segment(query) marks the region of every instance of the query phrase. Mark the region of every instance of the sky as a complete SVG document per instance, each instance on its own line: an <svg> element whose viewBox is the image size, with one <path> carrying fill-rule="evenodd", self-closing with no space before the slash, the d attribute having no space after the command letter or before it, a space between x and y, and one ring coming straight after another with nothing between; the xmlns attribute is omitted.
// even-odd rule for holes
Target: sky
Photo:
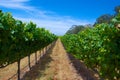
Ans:
<svg viewBox="0 0 120 80"><path fill-rule="evenodd" d="M94 24L94 23L98 17L104 14L114 14L114 7L120 5L120 0L0 0L0 9L4 12L8 12L12 13L13 17L16 19L22 20L24 22L29 22L31 21L37 24L37 27L43 27L50 31L51 32L57 35L64 35L69 28L73 25L81 25L90 24Z"/></svg>

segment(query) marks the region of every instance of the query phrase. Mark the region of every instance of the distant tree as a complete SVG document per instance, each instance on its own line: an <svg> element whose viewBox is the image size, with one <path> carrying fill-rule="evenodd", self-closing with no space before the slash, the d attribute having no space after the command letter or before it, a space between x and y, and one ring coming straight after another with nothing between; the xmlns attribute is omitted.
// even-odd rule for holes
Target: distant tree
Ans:
<svg viewBox="0 0 120 80"><path fill-rule="evenodd" d="M1 13L3 11L1 10L0 10Z"/></svg>
<svg viewBox="0 0 120 80"><path fill-rule="evenodd" d="M114 9L115 13L116 16L120 11L120 5L118 7L117 5Z"/></svg>
<svg viewBox="0 0 120 80"><path fill-rule="evenodd" d="M105 14L97 18L95 24L93 25L104 23L110 23L112 18L113 18L113 15L107 14Z"/></svg>
<svg viewBox="0 0 120 80"><path fill-rule="evenodd" d="M68 34L76 34L86 28L84 27L86 26L80 25L74 25L65 33Z"/></svg>

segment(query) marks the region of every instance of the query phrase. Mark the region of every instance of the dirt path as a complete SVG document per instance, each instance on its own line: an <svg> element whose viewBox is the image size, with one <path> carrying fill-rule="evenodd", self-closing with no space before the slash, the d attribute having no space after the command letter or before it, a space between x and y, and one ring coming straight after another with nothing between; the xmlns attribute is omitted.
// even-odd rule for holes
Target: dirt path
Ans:
<svg viewBox="0 0 120 80"><path fill-rule="evenodd" d="M71 61L62 44L60 40L58 39L55 45L46 55L41 58L37 65L33 67L31 71L26 73L26 74L23 78L22 80L94 80L93 78L89 79L91 78L88 79L81 76L80 75L73 65L74 65ZM82 71L86 71L84 70L83 70ZM82 72L84 73L86 72Z"/></svg>
<svg viewBox="0 0 120 80"><path fill-rule="evenodd" d="M51 56L53 60L50 64L51 68L49 68L50 71L53 67L53 69L55 75L53 77L54 80L82 80L82 79L77 73L75 69L72 65L63 47L60 41L61 40L58 40L55 46L51 55Z"/></svg>

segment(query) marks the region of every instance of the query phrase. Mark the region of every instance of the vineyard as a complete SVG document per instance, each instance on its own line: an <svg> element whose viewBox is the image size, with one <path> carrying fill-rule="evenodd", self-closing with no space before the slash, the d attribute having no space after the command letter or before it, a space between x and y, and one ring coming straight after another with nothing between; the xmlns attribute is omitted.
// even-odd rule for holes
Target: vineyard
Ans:
<svg viewBox="0 0 120 80"><path fill-rule="evenodd" d="M51 43L58 38L53 34L43 28L39 28L35 26L37 25L32 22L27 23L23 23L22 21L14 19L10 13L3 13L1 10L0 12L0 67L2 68L17 61L18 65L18 74L20 74L20 60L25 57L28 56L29 66L30 69L30 54L31 54L39 50L40 50L45 47ZM20 80L20 75L18 75L18 80Z"/></svg>
<svg viewBox="0 0 120 80"><path fill-rule="evenodd" d="M93 27L87 27L78 33L76 34L66 34L58 39L58 36L50 32L44 28L40 28L35 24L32 22L26 23L16 19L9 13L8 12L4 13L5 12L0 11L0 69L3 69L12 64L18 63L17 64L17 68L18 80L20 80L21 62L22 59L26 58L28 62L24 63L26 64L27 63L30 70L32 71L31 68L31 55L35 54L35 64L37 65L42 63L43 62L38 63L38 58L37 60L38 56L40 60L41 55L40 51L43 51L43 54L50 50L48 56L52 59L50 63L50 68L47 68L44 66L49 72L48 73L44 71L38 74L44 74L42 75L48 74L47 77L43 77L42 79L53 80L98 80L93 77L93 76L89 70L82 70L81 67L82 65L78 66L81 70L81 74L78 74L79 71L75 70L72 63L67 54L68 53L72 54L77 60L84 62L84 64L88 67L84 69L89 69L97 73L98 73L99 76L101 80L119 80L120 78L120 13L115 16L114 17L110 22L111 23L104 23L98 24ZM24 76L25 80L30 80L30 76L32 80L32 75L34 75L35 74L30 74L26 76ZM81 77L82 73L85 73L83 74L88 76L87 77L85 76ZM45 57L44 60L50 60ZM37 80L42 80L39 78L37 78ZM64 48L63 49L62 42L64 46ZM51 75L49 79L48 75ZM39 51L40 55L37 54ZM51 71L49 70L53 70L53 72ZM64 49L65 47L66 51ZM86 73L83 72L86 71ZM61 77L64 76L66 77ZM89 78L91 79L86 79Z"/></svg>
<svg viewBox="0 0 120 80"><path fill-rule="evenodd" d="M82 60L87 66L95 71L97 71L101 77L101 78L111 80L119 80L120 78L120 45L120 31L119 27L120 21L120 12L118 15L114 17L110 24L102 23L97 25L92 28L86 28L86 29L82 31L77 34L67 34L62 37L61 38L62 41L67 51L67 52L72 54L78 59Z"/></svg>

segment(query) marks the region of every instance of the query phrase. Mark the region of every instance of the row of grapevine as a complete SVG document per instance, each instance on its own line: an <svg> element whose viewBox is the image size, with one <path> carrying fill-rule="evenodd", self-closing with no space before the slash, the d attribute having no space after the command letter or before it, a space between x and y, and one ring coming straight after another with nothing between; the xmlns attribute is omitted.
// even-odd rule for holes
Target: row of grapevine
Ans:
<svg viewBox="0 0 120 80"><path fill-rule="evenodd" d="M61 38L62 41L67 51L67 52L71 53L77 58L84 61L84 62L88 67L92 69L96 69L99 73L99 74L102 78L112 80L116 79L116 80L120 79L120 47L120 29L119 29L114 26L119 26L120 22L120 14L118 14L111 22L111 24L104 24L106 23L99 24L92 28L88 28L77 34L67 34L62 37Z"/></svg>
<svg viewBox="0 0 120 80"><path fill-rule="evenodd" d="M12 63L17 61L18 63L18 68L20 65L20 60L25 57L27 56L29 57L31 53L36 52L36 51L41 49L53 42L53 41L57 39L57 37L53 34L43 28L39 28L35 26L37 25L32 22L27 23L23 23L22 21L14 19L10 13L3 13L1 10L0 12L0 67L3 67L8 65Z"/></svg>

